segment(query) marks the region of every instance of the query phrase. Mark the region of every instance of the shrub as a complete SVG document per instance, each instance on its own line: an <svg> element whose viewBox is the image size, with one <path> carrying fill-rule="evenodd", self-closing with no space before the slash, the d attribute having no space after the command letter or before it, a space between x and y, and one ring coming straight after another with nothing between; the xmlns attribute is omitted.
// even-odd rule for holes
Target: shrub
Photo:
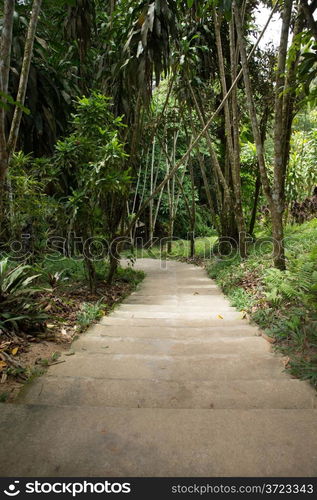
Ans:
<svg viewBox="0 0 317 500"><path fill-rule="evenodd" d="M30 275L31 266L25 265L19 265L14 267L10 267L8 258L5 258L0 261L0 331L7 333L11 331L20 332L33 331L45 322L46 316L41 309L41 305L36 299L36 294L41 290L33 286L34 282L39 275Z"/></svg>

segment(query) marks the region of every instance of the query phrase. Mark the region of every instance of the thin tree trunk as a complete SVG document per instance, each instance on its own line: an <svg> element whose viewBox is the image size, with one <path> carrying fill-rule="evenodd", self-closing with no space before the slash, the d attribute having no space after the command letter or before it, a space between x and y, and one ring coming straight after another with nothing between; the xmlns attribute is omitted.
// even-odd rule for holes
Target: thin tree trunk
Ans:
<svg viewBox="0 0 317 500"><path fill-rule="evenodd" d="M212 140L209 133L208 129L205 129L206 125L200 108L194 92L191 84L189 79L187 79L190 91L194 102L194 106L201 122L209 151L212 165L219 179L223 189L225 198L230 202L231 198L231 193L221 168L216 154L213 147Z"/></svg>
<svg viewBox="0 0 317 500"><path fill-rule="evenodd" d="M317 23L314 18L313 16L313 12L311 10L309 5L308 4L307 0L301 0L301 3L308 27L311 31L317 43Z"/></svg>
<svg viewBox="0 0 317 500"><path fill-rule="evenodd" d="M198 151L198 159L202 176L205 190L208 203L213 219L215 227L218 233L219 235L220 233L220 227L217 218L216 210L214 206L208 181L204 161L201 154Z"/></svg>
<svg viewBox="0 0 317 500"><path fill-rule="evenodd" d="M293 0L284 0L283 18L278 56L276 83L274 142L274 179L272 195L273 200L272 223L272 232L274 243L274 262L276 267L282 270L286 269L285 257L285 253L283 241L284 236L283 219L283 215L285 207L285 184L287 160L285 156L288 131L291 127L291 122L285 123L285 111L288 115L288 110L284 109L284 97L286 77L285 76L288 41Z"/></svg>
<svg viewBox="0 0 317 500"><path fill-rule="evenodd" d="M194 172L192 162L190 162L190 166L189 168L190 172L191 184L191 200L192 204L191 208L192 210L190 220L191 224L190 239L190 257L193 258L195 254L195 236L196 214L196 210L195 193L195 189Z"/></svg>
<svg viewBox="0 0 317 500"><path fill-rule="evenodd" d="M217 216L217 208L220 209L221 205L220 191L215 171L212 168L212 172L214 179L216 198L219 205L218 207L214 205L208 180L205 165L204 158L197 147L197 155L202 177L208 203L214 224L219 235L220 233L220 227L219 222ZM181 111L181 115L185 132L187 139L188 144L191 144L192 140L192 136L190 142L188 139L189 136L184 115ZM191 110L189 110L190 116L191 128L194 134L197 135L197 131L195 128ZM202 112L203 120L206 121L204 116Z"/></svg>
<svg viewBox="0 0 317 500"><path fill-rule="evenodd" d="M261 180L259 170L256 178L254 195L253 199L254 199L253 205L250 222L249 229L249 233L252 237L253 236L256 219L257 209L261 186Z"/></svg>
<svg viewBox="0 0 317 500"><path fill-rule="evenodd" d="M241 20L238 6L236 0L233 0L233 7L240 51L241 61L243 72L248 109L255 141L260 173L263 189L269 204L271 212L274 260L274 265L281 270L285 270L285 258L283 236L283 222L281 206L279 196L280 186L272 192L267 173L264 155L264 148L262 140L253 97L253 93L247 59L245 42L243 37ZM288 0L285 4L284 10L280 50L284 52L285 42L286 23L288 25L288 17L285 13L285 8L288 14L291 0ZM284 55L280 54L279 58L278 83L280 83L281 75L279 71L281 68ZM280 104L277 99L276 109L277 113L276 119L279 124ZM276 90L278 96L281 91L279 84ZM273 187L277 188L277 181ZM287 47L287 38L286 40L286 49ZM282 139L279 136L278 140Z"/></svg>
<svg viewBox="0 0 317 500"><path fill-rule="evenodd" d="M230 178L230 164L227 165L225 176L222 170L217 156L214 150L211 137L208 130L206 130L205 135L208 148L210 154L212 167L216 177L219 179L223 192L223 200L220 201L221 210L220 211L220 224L221 230L219 234L222 242L229 241L231 245L233 239L237 245L239 237L239 230L233 227L232 219L236 220L234 207L232 199L231 190L229 186ZM205 123L202 110L201 110L189 79L188 80L188 85L194 102L195 108L203 128ZM223 246L223 250L227 247ZM224 160L227 161L228 157Z"/></svg>
<svg viewBox="0 0 317 500"><path fill-rule="evenodd" d="M33 52L33 48L37 25L41 7L42 0L34 0L33 2L31 16L28 28L24 51L23 59L20 77L17 97L16 99L19 104L15 109L10 131L8 143L8 152L10 158L15 150L18 137L21 120L23 111L21 106L24 106L31 61Z"/></svg>
<svg viewBox="0 0 317 500"><path fill-rule="evenodd" d="M254 200L250 219L249 230L249 235L253 236L256 219L256 217L261 189L261 179L259 170L257 167L257 173L253 200ZM264 146L266 138L267 132L267 126L270 113L270 108L266 105L263 113L260 126L261 130L261 139Z"/></svg>
<svg viewBox="0 0 317 500"><path fill-rule="evenodd" d="M108 285L112 284L113 280L117 270L119 262L119 255L115 256L111 254L110 253L109 260L109 270L107 278L107 283Z"/></svg>
<svg viewBox="0 0 317 500"><path fill-rule="evenodd" d="M284 199L285 176L286 170L284 150L286 141L286 134L287 132L284 120L285 116L284 109L284 94L286 77L285 76L288 38L291 17L292 5L292 0L284 0L283 20L278 57L276 77L275 104L275 109L274 113L275 117L274 128L274 178L273 199L279 204Z"/></svg>
<svg viewBox="0 0 317 500"><path fill-rule="evenodd" d="M239 119L238 106L237 87L235 87L232 92L231 98L232 112L233 145L232 143L233 155L231 167L233 183L233 188L235 196L235 208L236 220L239 232L239 246L240 256L244 259L247 255L246 246L246 242L245 238L246 234L245 222L243 210L241 184L240 148L240 140ZM233 19L229 26L230 53L231 69L231 82L235 81L237 74L236 43L234 24ZM228 111L229 118L230 117L229 110ZM224 87L226 92L227 92L226 87Z"/></svg>
<svg viewBox="0 0 317 500"><path fill-rule="evenodd" d="M162 196L164 191L164 187L163 187L160 192L155 211L153 222L153 226L155 229L157 220L160 207L162 199Z"/></svg>
<svg viewBox="0 0 317 500"><path fill-rule="evenodd" d="M218 58L218 62L222 92L223 98L227 93L227 87L224 61L222 44L221 33L221 22L218 16L215 7L214 9L214 20L216 39L216 43ZM229 100L227 100L224 105L225 125L226 136L229 155L230 163L233 164L234 160L232 133L231 127L233 125L229 107ZM236 89L236 88L232 91L232 96ZM231 68L233 63L231 60Z"/></svg>
<svg viewBox="0 0 317 500"><path fill-rule="evenodd" d="M10 67L11 52L12 40L13 22L14 14L15 0L5 0L4 7L3 22L1 39L0 44L0 90L6 95L8 91L8 86ZM0 107L0 111L5 108Z"/></svg>
<svg viewBox="0 0 317 500"><path fill-rule="evenodd" d="M153 189L154 175L154 171L155 151L155 147L156 139L155 137L153 138L152 149L151 165L150 174L150 195L152 195L154 188ZM152 244L153 238L153 209L154 199L152 199L149 204L149 240L150 244Z"/></svg>
<svg viewBox="0 0 317 500"><path fill-rule="evenodd" d="M301 51L298 47L296 55L288 67L286 72L286 64L284 69L285 73L285 80L283 96L283 111L282 109L284 127L285 127L283 150L283 161L284 179L282 195L284 199L285 179L289 161L290 149L290 144L294 117L297 111L295 107L296 100L297 72L299 62L301 54ZM297 47L297 37L303 30L304 24L303 11L300 5L293 31L292 45Z"/></svg>
<svg viewBox="0 0 317 500"><path fill-rule="evenodd" d="M169 207L169 230L167 246L167 253L171 254L172 250L172 241L174 233L174 227L176 212L175 187L175 176L173 176L167 185L168 189ZM176 151L176 147L179 131L174 132L172 149L171 160L170 162L167 153L167 176L169 172L173 168L175 164Z"/></svg>
<svg viewBox="0 0 317 500"><path fill-rule="evenodd" d="M11 54L12 38L13 25L15 1L13 0L6 0L4 6L4 12L2 32L0 44L0 90L3 94L4 101L8 91L8 86ZM0 233L4 214L5 181L8 169L9 159L7 148L7 141L5 127L6 110L4 106L0 106Z"/></svg>
<svg viewBox="0 0 317 500"><path fill-rule="evenodd" d="M260 173L264 192L270 204L272 203L271 189L266 168L263 143L262 142L259 124L258 122L253 94L246 50L246 44L243 35L241 19L236 0L233 0L233 4L234 16L236 27L242 67L246 94L246 101L252 127L252 130L256 146L257 155Z"/></svg>

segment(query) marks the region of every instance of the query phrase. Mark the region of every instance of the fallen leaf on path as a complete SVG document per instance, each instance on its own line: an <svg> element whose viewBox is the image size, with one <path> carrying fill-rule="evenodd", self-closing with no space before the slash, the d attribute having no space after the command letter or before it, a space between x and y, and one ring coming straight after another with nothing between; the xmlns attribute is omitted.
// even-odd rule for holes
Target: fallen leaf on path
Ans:
<svg viewBox="0 0 317 500"><path fill-rule="evenodd" d="M247 319L248 317L248 315L246 311L241 311L241 319Z"/></svg>
<svg viewBox="0 0 317 500"><path fill-rule="evenodd" d="M0 361L0 370L1 370L7 366L7 363L3 361Z"/></svg>
<svg viewBox="0 0 317 500"><path fill-rule="evenodd" d="M218 314L217 317L217 319L224 319L222 315Z"/></svg>
<svg viewBox="0 0 317 500"><path fill-rule="evenodd" d="M18 347L16 347L12 349L11 352L12 355L16 355L18 351Z"/></svg>

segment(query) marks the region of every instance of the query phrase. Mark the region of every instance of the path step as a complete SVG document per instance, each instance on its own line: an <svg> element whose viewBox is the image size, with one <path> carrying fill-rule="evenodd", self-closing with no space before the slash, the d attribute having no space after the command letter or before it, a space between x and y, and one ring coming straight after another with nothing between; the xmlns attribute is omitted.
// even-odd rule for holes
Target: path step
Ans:
<svg viewBox="0 0 317 500"><path fill-rule="evenodd" d="M212 296L219 296L219 289L216 285L212 286L201 286L197 287L193 286L177 286L173 285L168 288L179 296L190 294L194 296L198 295L205 296L205 295ZM166 296L167 292L166 287L162 287L144 284L142 288L138 294L144 296L153 295L153 287L155 290L155 296Z"/></svg>
<svg viewBox="0 0 317 500"><path fill-rule="evenodd" d="M111 316L106 316L101 319L100 324L107 326L122 326L126 331L133 327L138 327L142 326L151 327L161 327L161 330L168 328L198 328L203 329L229 327L237 331L243 328L248 329L254 333L259 332L258 328L250 325L249 322L242 318L242 314L238 312L232 314L230 319L225 315L221 318L218 313L211 313L209 319L188 319L183 317L177 318L173 317L167 318L152 317L146 318L145 317L141 318L137 317L131 318L127 316L122 317L114 312ZM163 331L161 335L165 335Z"/></svg>
<svg viewBox="0 0 317 500"><path fill-rule="evenodd" d="M230 337L208 336L198 338L192 337L188 339L180 338L167 338L135 337L123 336L107 337L88 334L85 334L72 345L74 351L83 353L88 350L91 353L124 354L150 354L183 355L216 354L251 354L270 352L271 344L260 337Z"/></svg>
<svg viewBox="0 0 317 500"><path fill-rule="evenodd" d="M279 378L283 379L288 376L283 373L283 365L281 359L269 354L255 354L251 356L231 355L199 355L194 356L140 355L110 354L105 353L95 354L88 351L83 354L79 353L66 358L66 363L50 366L50 374L61 376L83 376L101 378L116 378L177 380L181 381L196 380L266 379Z"/></svg>
<svg viewBox="0 0 317 500"><path fill-rule="evenodd" d="M55 407L39 405L2 405L0 434L1 448L0 475L6 477L134 477L162 477L166 476L181 477L317 477L317 435L316 430L317 410L207 410L145 409L81 407Z"/></svg>
<svg viewBox="0 0 317 500"><path fill-rule="evenodd" d="M19 403L52 405L136 408L167 408L190 409L257 409L316 408L316 392L304 382L293 379L285 379L276 384L276 380L233 380L229 382L215 382L206 380L194 381L139 380L133 379L98 379L90 377L62 377L47 376L37 380L34 384L28 384L19 399Z"/></svg>
<svg viewBox="0 0 317 500"><path fill-rule="evenodd" d="M169 338L173 338L183 340L195 338L198 341L208 338L217 337L221 336L223 338L228 337L232 338L247 337L252 338L256 337L255 333L260 334L260 331L242 321L238 326L226 323L224 327L222 321L219 327L219 322L214 326L205 328L181 326L177 327L171 327L153 326L153 321L150 326L144 325L126 325L120 321L113 324L97 324L92 326L89 330L86 335L99 336L108 338L111 337L132 337Z"/></svg>
<svg viewBox="0 0 317 500"><path fill-rule="evenodd" d="M130 310L118 309L112 314L111 318L116 319L122 319L126 320L133 319L150 319L156 322L157 319L163 319L168 321L179 320L184 321L189 320L193 315L197 318L196 322L200 319L206 322L204 326L207 326L207 322L210 320L216 320L220 314L224 320L229 320L236 321L240 319L240 313L236 311L222 308L217 308L216 313L209 312L208 309L196 311L192 311L188 308L185 310L180 310L166 311L162 310L154 311L149 311L144 308L141 310Z"/></svg>

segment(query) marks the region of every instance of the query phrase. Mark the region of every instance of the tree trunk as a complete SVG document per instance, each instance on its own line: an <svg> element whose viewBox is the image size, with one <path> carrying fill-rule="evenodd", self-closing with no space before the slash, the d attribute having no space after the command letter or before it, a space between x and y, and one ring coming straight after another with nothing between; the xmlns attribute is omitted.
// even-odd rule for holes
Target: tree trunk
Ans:
<svg viewBox="0 0 317 500"><path fill-rule="evenodd" d="M220 233L220 228L219 221L217 217L217 211L215 206L214 205L210 189L208 182L205 165L204 160L202 156L198 150L198 159L202 176L207 199L208 203L211 213L214 224L215 227L219 235Z"/></svg>
<svg viewBox="0 0 317 500"><path fill-rule="evenodd" d="M247 255L246 242L246 228L243 210L241 184L240 146L239 114L238 109L238 105L237 86L235 86L231 95L232 117L233 139L232 147L233 149L233 155L231 167L233 184L233 188L235 196L235 213L239 234L239 250L241 258L245 258ZM230 51L231 73L231 81L234 82L237 76L236 40L233 20L232 20L229 27ZM224 87L225 92L224 97L228 90ZM228 124L228 129L231 124Z"/></svg>
<svg viewBox="0 0 317 500"><path fill-rule="evenodd" d="M255 142L258 161L262 184L264 192L270 205L272 201L271 192L271 188L268 177L266 168L264 152L264 147L262 141L259 125L256 112L255 103L253 97L253 92L248 64L245 41L243 35L241 19L239 9L236 0L233 0L233 9L239 47L245 87L246 99L247 106L251 122L252 130Z"/></svg>
<svg viewBox="0 0 317 500"><path fill-rule="evenodd" d="M284 205L282 197L284 189L285 177L281 168L281 160L283 160L283 136L285 133L283 126L283 95L281 95L284 88L285 70L288 36L292 6L292 0L288 0L284 2L283 18L278 61L276 93L275 112L275 154L274 177L274 185L272 191L269 181L266 168L264 156L264 148L257 117L246 53L246 47L242 32L242 24L238 6L236 0L233 0L233 7L236 26L245 86L248 109L255 141L260 172L263 189L270 207L272 224L272 231L274 250L274 264L278 269L285 270L285 255L283 237L283 215Z"/></svg>
<svg viewBox="0 0 317 500"><path fill-rule="evenodd" d="M301 0L301 3L302 7L307 23L308 27L311 31L317 43L317 23L314 18L313 16L313 12L311 10L309 5L308 4L307 0Z"/></svg>
<svg viewBox="0 0 317 500"><path fill-rule="evenodd" d="M118 266L119 262L119 258L118 255L114 255L111 253L110 252L109 261L109 270L107 278L107 284L112 284L114 276L115 276Z"/></svg>
<svg viewBox="0 0 317 500"><path fill-rule="evenodd" d="M276 267L284 271L286 267L285 261L283 217L285 206L285 184L288 155L286 159L286 152L288 137L290 134L292 120L285 120L289 114L289 110L284 108L284 99L286 87L286 63L289 33L293 0L284 0L283 17L279 48L276 81L275 115L274 138L274 180L272 194L272 233L274 241L274 262Z"/></svg>
<svg viewBox="0 0 317 500"><path fill-rule="evenodd" d="M214 150L211 137L208 130L205 130L205 136L209 152L211 159L212 168L216 178L219 178L220 183L223 189L224 199L220 203L221 209L220 218L224 220L228 219L230 212L233 213L232 207L231 193L225 177L223 173L216 154ZM205 121L189 79L187 79L190 91L194 102L194 106L201 123L204 130L205 126ZM221 230L221 234L223 235L223 231L228 226L220 221ZM235 236L238 237L237 232L235 232ZM226 235L230 236L231 239L231 235Z"/></svg>
<svg viewBox="0 0 317 500"><path fill-rule="evenodd" d="M249 235L253 236L256 219L258 204L259 199L261 190L261 179L259 169L257 169L257 173L255 185L253 206L250 220L249 229ZM266 105L263 113L260 126L261 132L261 138L263 146L265 143L267 132L267 126L270 113L270 108Z"/></svg>
<svg viewBox="0 0 317 500"><path fill-rule="evenodd" d="M151 165L150 176L150 195L152 195L154 189L153 185L154 181L154 171L155 151L155 141L156 143L155 137L153 138L152 149ZM152 199L149 204L149 241L151 246L153 239L153 229L154 231L153 224L153 209L154 199Z"/></svg>
<svg viewBox="0 0 317 500"><path fill-rule="evenodd" d="M175 175L167 182L167 187L169 203L169 230L167 246L167 252L169 255L172 251L172 242L174 234L174 226L177 209L177 205L179 197L179 195L177 201L175 195ZM176 156L176 148L179 132L174 132L173 139L172 148L171 159L169 158L167 148L166 151L166 157L167 175L169 174L170 170L172 170L175 164Z"/></svg>
<svg viewBox="0 0 317 500"><path fill-rule="evenodd" d="M88 275L89 285L90 291L93 293L97 292L96 291L96 274L95 267L93 261L89 257L85 257L85 260L84 260Z"/></svg>
<svg viewBox="0 0 317 500"><path fill-rule="evenodd" d="M284 0L283 21L278 56L278 60L276 76L275 104L274 143L274 176L273 199L276 203L282 202L284 198L285 176L286 172L285 157L284 151L285 151L287 129L287 125L284 121L285 116L284 109L284 102L286 59L287 55L288 35L290 25L292 6L292 0Z"/></svg>
<svg viewBox="0 0 317 500"><path fill-rule="evenodd" d="M190 223L191 225L190 230L191 228L190 235L190 257L193 258L195 254L195 235L196 213L195 191L195 189L194 172L192 162L190 162L190 166L191 190L191 212Z"/></svg>
<svg viewBox="0 0 317 500"><path fill-rule="evenodd" d="M261 186L261 181L259 171L256 178L255 186L253 206L250 221L249 229L249 233L252 237L253 236L256 219L257 209Z"/></svg>
<svg viewBox="0 0 317 500"><path fill-rule="evenodd" d="M5 96L8 92L8 87L10 64L12 40L13 23L15 0L6 0L4 6L4 12L2 32L0 44L0 91L4 94L3 98L5 99ZM7 141L5 129L6 128L5 123L6 111L4 106L0 106L0 234L2 230L2 222L4 218L4 212L5 182L8 169L9 159L7 148Z"/></svg>
<svg viewBox="0 0 317 500"><path fill-rule="evenodd" d="M6 95L8 91L8 86L10 67L11 52L12 40L13 22L14 14L15 0L5 0L4 6L4 10L2 32L0 44L0 90ZM0 113L3 109L5 108L0 108Z"/></svg>
<svg viewBox="0 0 317 500"><path fill-rule="evenodd" d="M21 120L23 111L21 106L24 106L31 61L33 52L33 48L37 25L41 7L42 0L34 0L32 6L31 18L29 23L25 45L24 49L24 53L20 77L18 92L16 100L19 105L15 109L10 131L8 144L9 159L15 150L18 137Z"/></svg>

